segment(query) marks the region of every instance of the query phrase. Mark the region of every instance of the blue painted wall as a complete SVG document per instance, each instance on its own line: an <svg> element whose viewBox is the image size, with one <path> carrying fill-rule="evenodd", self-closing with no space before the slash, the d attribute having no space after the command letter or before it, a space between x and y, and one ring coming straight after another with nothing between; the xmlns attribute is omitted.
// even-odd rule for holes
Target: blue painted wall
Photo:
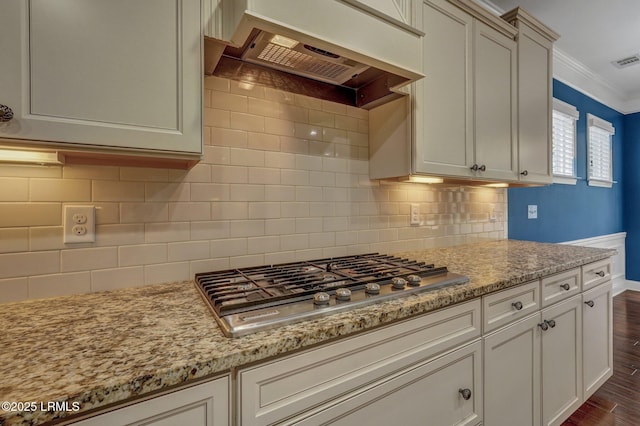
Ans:
<svg viewBox="0 0 640 426"><path fill-rule="evenodd" d="M575 106L580 114L577 124L577 174L581 179L574 185L555 184L543 187L527 188L509 188L508 193L508 235L510 239L515 239L545 242L561 242L625 231L623 209L623 187L626 180L623 171L629 167L624 167L623 159L628 153L623 153L623 143L625 132L625 116L558 81L554 80L553 85L554 97ZM615 183L612 188L588 187L586 179L587 168L586 113L590 113L612 123L616 130L613 140L613 174ZM637 218L638 244L640 248L640 196L637 201L634 210L627 209L627 216L633 215ZM530 203L538 206L538 219L527 219L527 207ZM640 144L640 116L636 116L635 121L636 138ZM637 183L635 189L640 190L640 168L635 175ZM637 162L640 162L640 145L635 150ZM629 116L626 122L632 121L633 116Z"/></svg>
<svg viewBox="0 0 640 426"><path fill-rule="evenodd" d="M640 160L640 113L636 113L625 116L624 121L625 134L624 149L624 158L625 164L623 177L625 185L624 217L625 231L627 232L626 245L626 279L640 281L640 167L638 167Z"/></svg>

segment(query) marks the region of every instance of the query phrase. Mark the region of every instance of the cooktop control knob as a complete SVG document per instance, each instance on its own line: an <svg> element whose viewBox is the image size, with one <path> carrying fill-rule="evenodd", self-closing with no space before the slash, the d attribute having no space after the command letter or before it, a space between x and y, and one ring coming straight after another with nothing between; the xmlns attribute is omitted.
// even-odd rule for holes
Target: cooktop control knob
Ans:
<svg viewBox="0 0 640 426"><path fill-rule="evenodd" d="M346 288L339 288L337 289L336 290L336 296L337 300L344 301L348 301L351 299L351 295L352 293L350 289Z"/></svg>
<svg viewBox="0 0 640 426"><path fill-rule="evenodd" d="M314 294L313 301L314 305L318 305L320 306L324 305L328 305L330 300L330 295L327 293L323 292L319 292Z"/></svg>
<svg viewBox="0 0 640 426"><path fill-rule="evenodd" d="M409 275L407 278L408 282L410 286L419 286L422 280L420 276L416 275Z"/></svg>
<svg viewBox="0 0 640 426"><path fill-rule="evenodd" d="M394 289L404 289L407 282L404 278L396 277L392 279L392 285Z"/></svg>
<svg viewBox="0 0 640 426"><path fill-rule="evenodd" d="M377 283L367 283L365 286L365 290L366 294L379 294L380 292L380 285Z"/></svg>

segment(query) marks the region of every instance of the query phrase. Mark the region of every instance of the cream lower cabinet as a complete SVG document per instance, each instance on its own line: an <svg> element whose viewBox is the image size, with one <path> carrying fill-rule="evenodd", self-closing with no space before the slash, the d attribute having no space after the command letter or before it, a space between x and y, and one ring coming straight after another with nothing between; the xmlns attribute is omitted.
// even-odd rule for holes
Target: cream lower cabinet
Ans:
<svg viewBox="0 0 640 426"><path fill-rule="evenodd" d="M527 317L484 337L484 399L485 403L484 416L486 425L499 426L539 426L540 420L541 352L541 331L538 325L541 321L540 313L536 312Z"/></svg>
<svg viewBox="0 0 640 426"><path fill-rule="evenodd" d="M583 321L583 379L584 399L589 398L613 373L613 338L612 315L612 283L610 281L583 293L582 299Z"/></svg>
<svg viewBox="0 0 640 426"><path fill-rule="evenodd" d="M575 411L582 403L582 297L578 295L545 309L541 310L542 320L541 363L542 381L541 385L542 395L542 424L546 426L559 425Z"/></svg>
<svg viewBox="0 0 640 426"><path fill-rule="evenodd" d="M108 152L139 151L196 158L202 151L202 45L201 0L55 0L3 0L0 5L0 104L10 107L15 115L11 121L0 124L0 139L11 140L14 145L53 143L56 148Z"/></svg>
<svg viewBox="0 0 640 426"><path fill-rule="evenodd" d="M485 425L558 425L582 404L582 297L579 295L529 316L484 337L484 371Z"/></svg>
<svg viewBox="0 0 640 426"><path fill-rule="evenodd" d="M144 401L75 423L75 425L84 426L144 425L161 426L230 426L229 376L225 376L211 381L180 390Z"/></svg>
<svg viewBox="0 0 640 426"><path fill-rule="evenodd" d="M376 330L276 360L240 370L238 374L238 425L298 425L339 424L350 425L361 424L386 426L395 422L404 425L474 425L482 423L482 368L480 299L471 301Z"/></svg>

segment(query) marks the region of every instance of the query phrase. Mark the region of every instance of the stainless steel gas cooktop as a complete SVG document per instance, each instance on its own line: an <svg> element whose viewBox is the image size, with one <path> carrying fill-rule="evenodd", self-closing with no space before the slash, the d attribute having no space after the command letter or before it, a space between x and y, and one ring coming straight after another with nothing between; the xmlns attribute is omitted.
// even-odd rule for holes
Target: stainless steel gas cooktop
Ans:
<svg viewBox="0 0 640 426"><path fill-rule="evenodd" d="M197 287L212 311L224 334L230 337L236 337L309 319L316 318L383 301L453 285L466 283L469 278L448 271L446 267L437 267L433 265L381 254L366 254L266 266L235 269L196 274L195 279Z"/></svg>

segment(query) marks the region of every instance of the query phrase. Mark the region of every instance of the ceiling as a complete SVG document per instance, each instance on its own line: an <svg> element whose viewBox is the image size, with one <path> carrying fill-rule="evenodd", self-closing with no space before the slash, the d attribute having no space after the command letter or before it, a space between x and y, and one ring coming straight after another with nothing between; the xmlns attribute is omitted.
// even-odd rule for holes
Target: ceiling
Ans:
<svg viewBox="0 0 640 426"><path fill-rule="evenodd" d="M554 77L611 107L623 113L640 112L640 62L627 68L618 69L611 62L640 53L640 1L636 0L494 0L477 0L499 14L519 6L526 10L561 36L554 46Z"/></svg>

